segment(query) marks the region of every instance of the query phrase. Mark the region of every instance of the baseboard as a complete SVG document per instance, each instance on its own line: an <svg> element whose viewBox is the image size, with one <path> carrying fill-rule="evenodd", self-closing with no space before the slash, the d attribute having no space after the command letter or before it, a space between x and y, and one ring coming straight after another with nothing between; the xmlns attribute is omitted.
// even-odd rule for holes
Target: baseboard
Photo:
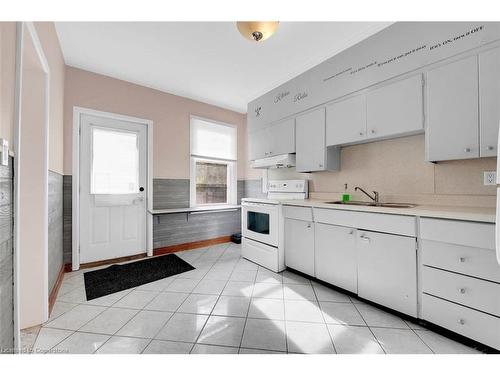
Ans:
<svg viewBox="0 0 500 375"><path fill-rule="evenodd" d="M230 242L231 240L231 236L222 236L224 237L219 237L211 239L192 242L174 245L154 249L153 253L155 256L178 252L179 251L189 250L218 244Z"/></svg>
<svg viewBox="0 0 500 375"><path fill-rule="evenodd" d="M192 242L173 245L165 247L157 248L153 250L153 256L157 256L187 250L210 246L218 244L230 242L231 240L231 236L224 236L211 239L203 240ZM136 255L93 262L80 264L80 269L90 268L110 264L123 262L140 259L146 257L146 253ZM72 272L72 263L67 263L64 267L64 272Z"/></svg>
<svg viewBox="0 0 500 375"><path fill-rule="evenodd" d="M65 272L66 272L66 265L63 265L60 270L58 274L58 276L55 283L49 296L49 316L50 316L57 297L58 292L63 280Z"/></svg>

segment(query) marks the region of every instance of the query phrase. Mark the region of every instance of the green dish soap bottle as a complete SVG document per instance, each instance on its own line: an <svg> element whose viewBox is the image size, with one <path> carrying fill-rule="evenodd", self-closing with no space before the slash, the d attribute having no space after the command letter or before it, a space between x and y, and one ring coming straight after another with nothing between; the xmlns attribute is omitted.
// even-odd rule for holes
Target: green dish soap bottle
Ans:
<svg viewBox="0 0 500 375"><path fill-rule="evenodd" d="M346 182L344 185L345 192L342 195L342 202L349 202L351 198L350 193L349 195L347 191L348 185Z"/></svg>

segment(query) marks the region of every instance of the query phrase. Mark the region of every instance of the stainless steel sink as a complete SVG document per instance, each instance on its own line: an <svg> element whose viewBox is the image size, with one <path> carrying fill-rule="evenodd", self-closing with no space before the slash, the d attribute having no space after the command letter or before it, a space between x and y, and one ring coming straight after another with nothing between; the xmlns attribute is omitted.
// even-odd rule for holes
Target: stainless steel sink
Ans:
<svg viewBox="0 0 500 375"><path fill-rule="evenodd" d="M415 204L399 203L391 203L393 202L383 203L368 202L360 201L346 201L348 202L340 201L334 201L332 202L326 202L324 203L331 204L349 205L364 206L378 207L397 208L412 208L417 206Z"/></svg>

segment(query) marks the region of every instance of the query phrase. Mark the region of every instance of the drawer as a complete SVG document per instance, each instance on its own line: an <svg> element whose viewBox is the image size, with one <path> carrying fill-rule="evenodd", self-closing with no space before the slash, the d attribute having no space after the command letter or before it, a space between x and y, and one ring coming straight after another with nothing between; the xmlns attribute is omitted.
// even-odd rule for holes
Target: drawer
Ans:
<svg viewBox="0 0 500 375"><path fill-rule="evenodd" d="M330 209L314 208L314 214L315 222L351 227L380 232L416 237L416 218L412 216L395 215L344 210Z"/></svg>
<svg viewBox="0 0 500 375"><path fill-rule="evenodd" d="M422 318L425 320L477 341L494 348L500 351L500 318L465 307L426 294L422 294Z"/></svg>
<svg viewBox="0 0 500 375"><path fill-rule="evenodd" d="M493 281L500 283L500 265L497 263L495 251L493 250L463 246L429 240L421 240L421 246L422 250L421 257L423 264L460 273Z"/></svg>
<svg viewBox="0 0 500 375"><path fill-rule="evenodd" d="M241 251L243 257L266 268L275 272L279 272L283 270L279 269L279 256L278 249L246 238L242 238L242 247Z"/></svg>
<svg viewBox="0 0 500 375"><path fill-rule="evenodd" d="M485 312L498 316L500 316L500 284L457 274L428 267L423 267L422 284L423 292Z"/></svg>
<svg viewBox="0 0 500 375"><path fill-rule="evenodd" d="M495 225L493 224L449 220L425 218L420 218L420 235L422 239L432 240L437 241L461 245L495 250Z"/></svg>
<svg viewBox="0 0 500 375"><path fill-rule="evenodd" d="M305 221L313 221L312 213L312 209L311 207L307 207L289 206L285 205L284 207L283 205L283 214L285 218L287 218Z"/></svg>

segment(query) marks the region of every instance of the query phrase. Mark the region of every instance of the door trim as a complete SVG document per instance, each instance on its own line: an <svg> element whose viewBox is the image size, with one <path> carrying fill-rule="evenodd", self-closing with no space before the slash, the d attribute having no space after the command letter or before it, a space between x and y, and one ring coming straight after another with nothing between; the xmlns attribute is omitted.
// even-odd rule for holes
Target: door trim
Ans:
<svg viewBox="0 0 500 375"><path fill-rule="evenodd" d="M146 125L147 129L147 169L146 178L147 184L146 207L146 234L147 256L153 256L153 216L151 213L153 206L153 121L114 113L101 111L77 106L73 106L73 133L72 142L73 148L72 155L73 159L72 164L72 245L72 271L80 270L80 256L79 252L80 236L79 230L80 214L80 194L79 190L80 176L80 170L79 166L80 162L80 124L82 115L89 115L131 122Z"/></svg>

